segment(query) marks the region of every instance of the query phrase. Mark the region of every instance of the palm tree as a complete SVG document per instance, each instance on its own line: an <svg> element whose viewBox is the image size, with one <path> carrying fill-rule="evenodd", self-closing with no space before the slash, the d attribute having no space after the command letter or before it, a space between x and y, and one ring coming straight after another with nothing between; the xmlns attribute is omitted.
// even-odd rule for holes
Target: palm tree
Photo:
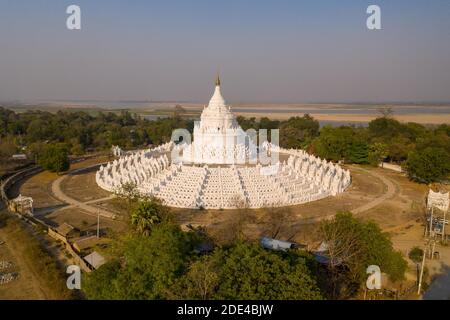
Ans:
<svg viewBox="0 0 450 320"><path fill-rule="evenodd" d="M420 265L422 262L422 260L424 252L422 249L416 246L411 249L408 256L416 265L416 272L417 284L419 281Z"/></svg>
<svg viewBox="0 0 450 320"><path fill-rule="evenodd" d="M165 215L167 209L158 201L155 199L146 199L139 202L138 206L132 211L131 216L131 222L134 227L136 231L144 235L149 235L150 232L153 225L160 223Z"/></svg>

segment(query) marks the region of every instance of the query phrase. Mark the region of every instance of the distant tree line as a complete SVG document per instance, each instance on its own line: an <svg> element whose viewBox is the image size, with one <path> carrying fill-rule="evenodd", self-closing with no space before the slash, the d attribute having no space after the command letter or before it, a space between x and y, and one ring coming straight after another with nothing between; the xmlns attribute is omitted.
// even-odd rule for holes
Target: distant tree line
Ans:
<svg viewBox="0 0 450 320"><path fill-rule="evenodd" d="M319 122L309 115L293 117L285 121L271 120L265 116L259 119L238 116L237 120L243 129L280 129L280 145L285 148L302 148L313 154L332 161L342 161L349 163L378 165L381 161L393 162L401 165L407 169L411 179L426 183L448 179L450 172L450 125L444 124L437 126L425 126L415 123L401 123L391 117L391 113L385 112L382 116L370 122L367 127L357 126L326 126L320 128ZM194 121L186 118L184 110L181 106L176 106L172 116L151 121L128 111L87 113L82 111L59 111L55 113L39 111L30 111L19 113L0 107L0 160L7 158L26 147L26 151L32 159L38 158L45 148L44 144L64 144L68 154L80 155L89 150L104 150L116 145L126 148L139 148L150 144L157 145L170 141L173 130L179 128L185 128L192 132Z"/></svg>
<svg viewBox="0 0 450 320"><path fill-rule="evenodd" d="M70 154L82 154L89 149L107 149L114 145L118 145L124 148L134 148L150 144L159 144L169 141L173 130L177 128L193 128L193 121L183 119L178 113L174 111L174 116L154 121L148 120L128 111L112 112L103 112L89 113L81 111L72 112L68 111L59 111L55 113L40 111L28 111L21 113L16 113L10 110L0 107L0 136L3 141L8 141L8 152L14 152L24 145L32 152L42 149L42 143L64 143Z"/></svg>
<svg viewBox="0 0 450 320"><path fill-rule="evenodd" d="M254 118L247 119L242 117L238 117L239 123L245 128L265 128L269 129L276 128L280 129L280 145L285 148L302 148L313 154L331 161L342 161L346 163L367 164L377 165L382 161L397 163L407 169L410 178L419 182L428 183L448 179L450 172L450 125L444 124L437 126L425 126L415 123L401 123L393 118L387 113L369 123L367 127L359 126L340 126L334 127L330 125L325 126L320 129L319 122L308 115L301 117L293 117L286 121L272 121L267 118L261 118L259 122Z"/></svg>

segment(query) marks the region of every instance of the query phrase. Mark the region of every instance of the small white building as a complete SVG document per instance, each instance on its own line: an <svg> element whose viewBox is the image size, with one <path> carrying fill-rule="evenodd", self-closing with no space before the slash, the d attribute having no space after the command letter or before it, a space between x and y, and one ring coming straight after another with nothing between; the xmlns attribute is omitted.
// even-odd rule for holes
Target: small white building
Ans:
<svg viewBox="0 0 450 320"><path fill-rule="evenodd" d="M88 255L83 258L87 263L95 269L97 269L101 266L106 263L106 261L104 257L97 252L95 251L92 252L92 253Z"/></svg>
<svg viewBox="0 0 450 320"><path fill-rule="evenodd" d="M298 245L294 243L286 241L283 241L267 237L262 237L260 241L261 244L264 248L272 250L281 251L286 251L289 249L293 249L298 247Z"/></svg>
<svg viewBox="0 0 450 320"><path fill-rule="evenodd" d="M19 195L18 197L14 199L9 202L8 207L10 211L22 214L30 215L32 216L34 211L33 208L33 201L32 197L30 197Z"/></svg>
<svg viewBox="0 0 450 320"><path fill-rule="evenodd" d="M27 160L27 158L26 154L14 154L13 156L12 154L12 159L15 160Z"/></svg>

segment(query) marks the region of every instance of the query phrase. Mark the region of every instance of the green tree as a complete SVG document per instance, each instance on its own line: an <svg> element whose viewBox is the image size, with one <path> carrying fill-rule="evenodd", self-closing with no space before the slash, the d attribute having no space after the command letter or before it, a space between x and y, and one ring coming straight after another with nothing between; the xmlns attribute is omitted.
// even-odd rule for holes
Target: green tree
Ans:
<svg viewBox="0 0 450 320"><path fill-rule="evenodd" d="M389 141L388 148L388 156L390 160L396 162L400 163L406 160L408 156L409 152L410 152L415 149L413 148L415 147L413 143L407 138L403 136L398 136L388 140L386 141Z"/></svg>
<svg viewBox="0 0 450 320"><path fill-rule="evenodd" d="M204 283L206 273L209 287L208 295L215 299L296 299L300 300L321 299L321 294L314 277L308 267L306 258L296 253L284 254L266 250L255 244L249 244L239 241L230 247L216 250L213 255L203 260L205 267L201 267L188 274L188 282L187 292L193 292L195 295L185 298L202 298L203 290L199 290L199 284Z"/></svg>
<svg viewBox="0 0 450 320"><path fill-rule="evenodd" d="M408 123L403 125L403 133L402 131L403 136L407 137L410 141L415 142L420 138L425 136L427 134L427 130L426 127L420 124L414 123Z"/></svg>
<svg viewBox="0 0 450 320"><path fill-rule="evenodd" d="M182 232L178 226L167 221L154 226L149 236L137 234L130 235L117 246L116 258L112 259L95 271L84 277L82 287L88 299L135 299L139 300L164 299L171 297L170 289L175 283L178 278L186 272L190 255L193 249L193 243L190 238L190 234Z"/></svg>
<svg viewBox="0 0 450 320"><path fill-rule="evenodd" d="M68 152L66 146L61 144L50 144L45 146L43 152L39 156L38 163L45 169L54 172L58 173L69 170L70 164L68 156Z"/></svg>
<svg viewBox="0 0 450 320"><path fill-rule="evenodd" d="M0 139L0 159L5 159L9 158L14 154L17 152L18 148L14 139L13 136L8 136L8 137Z"/></svg>
<svg viewBox="0 0 450 320"><path fill-rule="evenodd" d="M369 152L368 157L369 163L375 166L379 166L377 165L382 162L388 155L387 145L383 143L379 142L375 142L369 146Z"/></svg>
<svg viewBox="0 0 450 320"><path fill-rule="evenodd" d="M362 231L361 236L363 248L361 257L364 264L360 270L364 272L361 277L365 279L365 269L370 265L378 265L383 272L387 273L392 281L398 281L403 280L407 265L400 252L394 250L392 243L387 234L383 233L380 227L375 223L370 221L365 223L361 221Z"/></svg>
<svg viewBox="0 0 450 320"><path fill-rule="evenodd" d="M39 163L39 159L42 153L46 146L43 142L35 142L28 145L26 152L29 159L34 160Z"/></svg>
<svg viewBox="0 0 450 320"><path fill-rule="evenodd" d="M424 252L421 248L417 247L413 247L410 251L408 256L416 265L416 269L417 281L419 281L419 268L421 263L422 263Z"/></svg>
<svg viewBox="0 0 450 320"><path fill-rule="evenodd" d="M220 262L217 258L219 256L205 256L200 257L197 261L192 262L187 273L183 276L179 278L177 282L171 290L174 299L196 299L207 300L212 299L217 289L220 280L219 276Z"/></svg>
<svg viewBox="0 0 450 320"><path fill-rule="evenodd" d="M402 131L402 124L398 121L394 119L387 117L381 117L376 119L369 122L369 132L372 138L378 137L379 138L383 138L390 139L399 135Z"/></svg>
<svg viewBox="0 0 450 320"><path fill-rule="evenodd" d="M319 130L320 126L318 121L311 117L311 116L307 114L302 117L292 117L287 121L280 124L280 146L287 148L304 148L308 147L311 143L313 139L319 135Z"/></svg>
<svg viewBox="0 0 450 320"><path fill-rule="evenodd" d="M450 154L441 148L432 147L428 147L423 150L417 150L410 153L406 162L409 177L412 179L420 182L429 183L442 180L448 178L450 171Z"/></svg>
<svg viewBox="0 0 450 320"><path fill-rule="evenodd" d="M86 275L86 277L82 277L82 290L89 299L109 300L116 299L120 299L123 295L122 291L124 291L123 284L119 282L118 275L121 271L122 265L119 259L114 259L109 261L93 272Z"/></svg>
<svg viewBox="0 0 450 320"><path fill-rule="evenodd" d="M246 118L242 116L237 116L236 120L243 130L245 131L249 129L258 129L258 124L255 117L247 118Z"/></svg>
<svg viewBox="0 0 450 320"><path fill-rule="evenodd" d="M423 150L428 147L440 148L450 154L450 136L445 131L439 130L433 130L435 131L430 131L423 135L418 138L416 145L416 150Z"/></svg>
<svg viewBox="0 0 450 320"><path fill-rule="evenodd" d="M34 118L29 124L27 128L27 137L28 141L32 142L43 141L50 138L49 125L48 123L40 118Z"/></svg>
<svg viewBox="0 0 450 320"><path fill-rule="evenodd" d="M132 182L128 182L124 183L118 188L115 191L116 196L120 199L125 199L127 203L129 209L133 209L136 204L141 197L141 195L138 189L136 184Z"/></svg>
<svg viewBox="0 0 450 320"><path fill-rule="evenodd" d="M270 119L266 117L262 117L259 122L258 127L258 129L266 129L268 130L275 129L279 128L280 122L281 121L275 120L270 120Z"/></svg>
<svg viewBox="0 0 450 320"><path fill-rule="evenodd" d="M352 163L361 164L369 163L368 162L369 152L369 148L366 142L362 141L353 141L350 145L346 152L346 159Z"/></svg>
<svg viewBox="0 0 450 320"><path fill-rule="evenodd" d="M160 201L155 198L150 199L146 199L139 201L137 205L131 212L131 222L137 232L144 235L149 235L152 228L155 224L161 223L162 220L168 217L168 208L162 205Z"/></svg>
<svg viewBox="0 0 450 320"><path fill-rule="evenodd" d="M421 262L423 257L424 252L423 251L421 248L417 247L413 247L410 251L408 255L408 256L413 262L417 264Z"/></svg>
<svg viewBox="0 0 450 320"><path fill-rule="evenodd" d="M328 248L326 253L329 258L329 266L331 274L331 285L329 289L332 297L337 298L350 297L355 294L365 281L367 267L371 265L378 265L383 272L388 274L390 278L394 281L402 280L407 267L407 263L403 258L400 253L394 250L391 242L387 235L382 232L378 225L372 222L363 222L353 217L351 213L338 213L333 220L323 222L320 229L321 238L327 244Z"/></svg>
<svg viewBox="0 0 450 320"><path fill-rule="evenodd" d="M177 104L174 108L173 114L173 118L179 121L183 120L182 119L186 114L186 109L181 105Z"/></svg>
<svg viewBox="0 0 450 320"><path fill-rule="evenodd" d="M78 155L79 156L84 154L84 149L82 145L78 143L76 144L74 144L71 149L71 154L76 155Z"/></svg>
<svg viewBox="0 0 450 320"><path fill-rule="evenodd" d="M334 127L328 125L323 127L320 132L320 136L314 140L313 145L313 150L319 157L328 159L329 160L338 161L346 158L350 154L349 150L355 138L355 133L353 128L348 126Z"/></svg>

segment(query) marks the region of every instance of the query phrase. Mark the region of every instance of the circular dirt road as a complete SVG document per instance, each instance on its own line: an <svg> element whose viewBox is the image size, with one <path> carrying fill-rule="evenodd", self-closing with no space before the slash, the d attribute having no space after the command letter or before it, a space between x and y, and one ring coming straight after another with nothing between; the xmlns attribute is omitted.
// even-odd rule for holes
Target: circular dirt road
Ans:
<svg viewBox="0 0 450 320"><path fill-rule="evenodd" d="M53 181L52 186L52 192L55 197L71 206L78 207L91 214L97 216L97 214L105 218L114 220L117 216L115 214L109 211L96 207L89 205L89 203L97 202L111 199L114 196L112 195L106 198L96 199L92 201L84 202L79 201L69 196L62 191L61 186L62 181L68 176L78 173L100 166L100 164L95 165L78 169L72 171L66 175L64 175Z"/></svg>

